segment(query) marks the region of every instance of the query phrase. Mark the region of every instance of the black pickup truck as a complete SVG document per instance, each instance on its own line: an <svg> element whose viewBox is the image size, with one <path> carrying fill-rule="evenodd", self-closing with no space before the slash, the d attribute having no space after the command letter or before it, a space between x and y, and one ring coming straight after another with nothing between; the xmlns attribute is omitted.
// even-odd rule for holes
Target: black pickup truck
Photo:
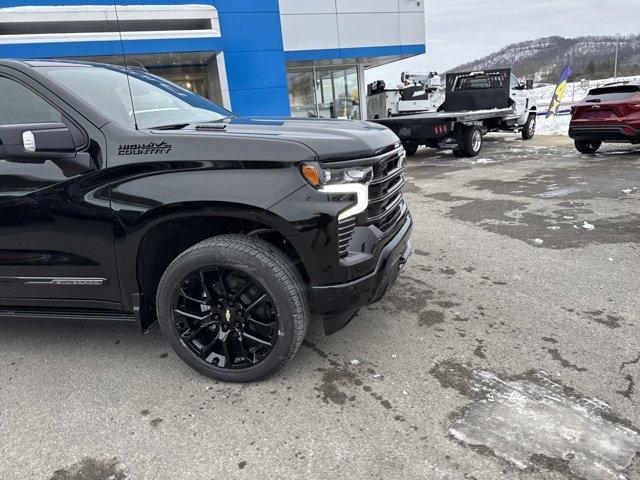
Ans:
<svg viewBox="0 0 640 480"><path fill-rule="evenodd" d="M391 286L411 253L410 236L413 224L402 194L405 153L397 137L389 129L370 123L338 120L275 118L242 118L176 85L141 70L92 63L0 60L0 318L27 319L37 318L134 321L146 332L157 320L169 343L185 362L203 374L226 381L252 381L266 377L285 365L300 347L311 317L322 319L327 335L340 329L354 317L359 308L379 300Z"/></svg>

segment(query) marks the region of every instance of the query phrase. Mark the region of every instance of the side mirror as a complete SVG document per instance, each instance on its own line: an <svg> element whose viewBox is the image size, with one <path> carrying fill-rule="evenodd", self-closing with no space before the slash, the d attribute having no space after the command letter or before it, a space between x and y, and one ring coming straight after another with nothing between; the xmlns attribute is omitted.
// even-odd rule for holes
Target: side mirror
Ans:
<svg viewBox="0 0 640 480"><path fill-rule="evenodd" d="M528 90L532 90L534 87L534 83L533 79L527 79L526 82L526 89Z"/></svg>
<svg viewBox="0 0 640 480"><path fill-rule="evenodd" d="M77 149L70 130L63 124L0 125L0 159L14 162L27 163L43 163L47 160L51 160L75 158Z"/></svg>
<svg viewBox="0 0 640 480"><path fill-rule="evenodd" d="M96 166L90 154L86 152L78 152L78 147L75 143L72 134L65 124L53 124L11 125L0 125L0 160L5 160L10 162L31 164L41 164L49 160L55 163L62 171L65 176L70 177L95 170Z"/></svg>

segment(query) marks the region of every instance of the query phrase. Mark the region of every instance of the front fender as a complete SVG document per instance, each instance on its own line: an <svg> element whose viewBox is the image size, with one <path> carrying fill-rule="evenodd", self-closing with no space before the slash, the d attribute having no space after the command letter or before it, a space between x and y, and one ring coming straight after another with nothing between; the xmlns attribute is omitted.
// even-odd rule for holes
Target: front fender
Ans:
<svg viewBox="0 0 640 480"><path fill-rule="evenodd" d="M250 220L264 224L286 236L291 227L287 222L268 212L268 208L305 185L297 169L292 164L278 165L268 163L252 168L247 168L239 162L174 162L153 164L149 163L117 168L111 172L111 204L116 216L115 237L116 256L121 279L123 303L130 308L130 295L137 292L136 263L139 248L146 234L161 223L188 217L224 217Z"/></svg>

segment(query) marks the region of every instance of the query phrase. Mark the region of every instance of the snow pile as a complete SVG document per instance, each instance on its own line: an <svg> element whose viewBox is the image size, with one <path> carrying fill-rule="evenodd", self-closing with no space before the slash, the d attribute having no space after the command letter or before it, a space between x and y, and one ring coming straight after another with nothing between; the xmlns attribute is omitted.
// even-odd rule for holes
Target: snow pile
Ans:
<svg viewBox="0 0 640 480"><path fill-rule="evenodd" d="M539 116L537 120L536 133L538 135L568 135L569 127L571 116L569 115L557 115L547 118L544 116Z"/></svg>

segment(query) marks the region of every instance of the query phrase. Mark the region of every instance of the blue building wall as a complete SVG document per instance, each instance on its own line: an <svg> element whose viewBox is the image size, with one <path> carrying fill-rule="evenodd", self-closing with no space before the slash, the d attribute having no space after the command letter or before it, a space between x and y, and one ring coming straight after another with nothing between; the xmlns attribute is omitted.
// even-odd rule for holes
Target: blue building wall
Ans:
<svg viewBox="0 0 640 480"><path fill-rule="evenodd" d="M282 38L278 0L213 0L213 4L219 11L222 39L228 82L233 110L239 114L274 115L289 115L290 113L285 57Z"/></svg>
<svg viewBox="0 0 640 480"><path fill-rule="evenodd" d="M233 110L242 115L289 115L290 111L286 73L285 55L283 49L278 0L116 0L119 5L185 4L200 3L211 3L219 12L222 38L169 39L165 40L127 40L122 43L118 41L74 42L9 45L0 45L0 58L49 58L67 56L117 55L122 54L135 54L206 51L224 51L229 91ZM1 0L0 6L7 7L19 6L112 5L114 0Z"/></svg>
<svg viewBox="0 0 640 480"><path fill-rule="evenodd" d="M210 3L218 10L222 38L200 38L106 41L69 42L0 45L0 58L41 58L121 55L146 54L175 52L222 51L224 55L229 92L233 111L243 115L290 115L290 110L286 71L286 61L386 56L405 56L425 53L425 44L321 50L284 51L279 5L278 0L115 0L117 5L137 5ZM113 5L114 0L0 0L0 7L32 6Z"/></svg>

